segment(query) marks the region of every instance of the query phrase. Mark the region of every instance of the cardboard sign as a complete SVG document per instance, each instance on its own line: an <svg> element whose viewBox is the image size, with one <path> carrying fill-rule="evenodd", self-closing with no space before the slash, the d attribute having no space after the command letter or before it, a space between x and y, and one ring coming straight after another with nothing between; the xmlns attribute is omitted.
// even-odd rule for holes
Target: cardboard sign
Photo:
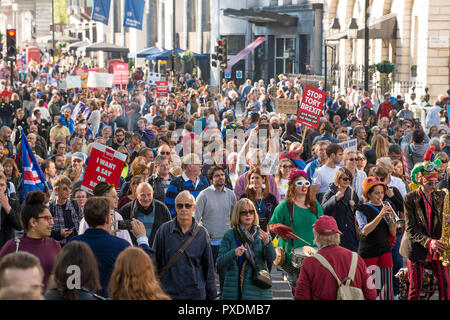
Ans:
<svg viewBox="0 0 450 320"><path fill-rule="evenodd" d="M94 144L90 156L87 168L83 177L81 188L92 195L94 187L100 182L105 181L111 184L114 184L117 190L121 174L127 157L126 155L104 145L94 141Z"/></svg>
<svg viewBox="0 0 450 320"><path fill-rule="evenodd" d="M276 108L276 112L282 114L289 114L296 115L298 110L298 101L293 99L275 99Z"/></svg>
<svg viewBox="0 0 450 320"><path fill-rule="evenodd" d="M339 143L337 144L341 146L344 150L349 149L355 151L357 151L357 139L353 139Z"/></svg>
<svg viewBox="0 0 450 320"><path fill-rule="evenodd" d="M65 80L66 85L66 89L80 88L82 87L82 83L81 76L67 76L67 78Z"/></svg>
<svg viewBox="0 0 450 320"><path fill-rule="evenodd" d="M114 79L113 84L116 85L128 85L129 81L129 75L128 64L126 63L114 63L113 66L113 71Z"/></svg>
<svg viewBox="0 0 450 320"><path fill-rule="evenodd" d="M164 97L168 97L169 87L168 81L157 81L156 84L156 94L157 98Z"/></svg>
<svg viewBox="0 0 450 320"><path fill-rule="evenodd" d="M107 73L103 72L97 72L89 71L87 82L87 87L92 88L113 88L114 76L115 75Z"/></svg>
<svg viewBox="0 0 450 320"><path fill-rule="evenodd" d="M313 87L309 85L306 85L298 110L297 118L297 122L302 124L315 130L319 127L319 121L325 101L326 97L326 92Z"/></svg>

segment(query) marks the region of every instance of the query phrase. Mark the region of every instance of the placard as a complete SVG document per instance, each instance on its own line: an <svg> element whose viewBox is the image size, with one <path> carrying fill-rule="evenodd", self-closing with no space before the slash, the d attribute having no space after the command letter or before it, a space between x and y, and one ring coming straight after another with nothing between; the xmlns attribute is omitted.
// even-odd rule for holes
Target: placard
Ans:
<svg viewBox="0 0 450 320"><path fill-rule="evenodd" d="M306 85L298 110L297 118L297 122L314 129L317 130L323 107L325 102L326 96L326 92L316 88L309 85Z"/></svg>
<svg viewBox="0 0 450 320"><path fill-rule="evenodd" d="M128 85L129 81L129 75L128 64L126 63L116 63L114 64L113 65L113 71L114 79L113 84L116 85Z"/></svg>
<svg viewBox="0 0 450 320"><path fill-rule="evenodd" d="M115 75L107 73L103 72L97 72L89 71L87 82L87 87L92 88L113 88L114 76Z"/></svg>
<svg viewBox="0 0 450 320"><path fill-rule="evenodd" d="M126 155L104 145L97 142L94 142L87 167L83 178L81 188L92 195L94 187L99 183L104 181L114 185L117 190L121 174L127 157Z"/></svg>
<svg viewBox="0 0 450 320"><path fill-rule="evenodd" d="M404 175L405 179L408 184L411 183L411 177L410 170L409 170L407 161L406 156L404 152L401 153L402 158L402 162L404 170Z"/></svg>
<svg viewBox="0 0 450 320"><path fill-rule="evenodd" d="M82 86L81 76L67 76L65 80L66 88L67 89L81 88Z"/></svg>
<svg viewBox="0 0 450 320"><path fill-rule="evenodd" d="M337 144L343 147L342 148L345 150L348 149L355 151L357 151L357 138L353 139L339 143Z"/></svg>
<svg viewBox="0 0 450 320"><path fill-rule="evenodd" d="M157 98L164 97L168 97L169 88L169 84L168 81L157 81L156 84L156 92Z"/></svg>
<svg viewBox="0 0 450 320"><path fill-rule="evenodd" d="M282 114L289 114L296 115L298 110L298 100L290 99L275 99L276 108L276 112Z"/></svg>

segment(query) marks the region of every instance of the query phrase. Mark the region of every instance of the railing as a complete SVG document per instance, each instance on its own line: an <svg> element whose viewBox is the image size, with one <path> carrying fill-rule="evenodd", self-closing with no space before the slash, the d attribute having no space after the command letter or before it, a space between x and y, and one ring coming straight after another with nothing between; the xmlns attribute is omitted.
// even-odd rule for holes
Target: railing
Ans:
<svg viewBox="0 0 450 320"><path fill-rule="evenodd" d="M320 75L315 75L297 74L286 74L287 78L291 81L293 82L297 77L300 77L300 80L303 85L307 85L306 84L316 87L319 87L319 82L324 81L325 79L325 77Z"/></svg>

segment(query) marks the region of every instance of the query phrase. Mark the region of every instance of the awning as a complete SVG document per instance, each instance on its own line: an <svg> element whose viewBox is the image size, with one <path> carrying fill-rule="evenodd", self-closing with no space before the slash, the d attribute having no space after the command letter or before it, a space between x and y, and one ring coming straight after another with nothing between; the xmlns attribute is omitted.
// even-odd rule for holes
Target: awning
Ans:
<svg viewBox="0 0 450 320"><path fill-rule="evenodd" d="M284 27L288 27L297 26L298 17L285 14L281 14L274 12L266 11L258 9L240 9L240 10L228 8L223 11L224 16L227 16L233 18L245 20L258 26L275 25Z"/></svg>
<svg viewBox="0 0 450 320"><path fill-rule="evenodd" d="M137 58L146 57L150 55L154 55L162 52L168 50L158 46L154 46L152 47L146 48L136 52L128 54L128 58Z"/></svg>
<svg viewBox="0 0 450 320"><path fill-rule="evenodd" d="M395 13L390 13L379 18L369 24L369 39L381 39L386 40L397 39L397 21ZM325 39L331 41L333 40L348 39L348 34L346 30L331 35ZM364 27L358 29L357 38L355 39L364 39Z"/></svg>
<svg viewBox="0 0 450 320"><path fill-rule="evenodd" d="M171 48L170 50L166 50L162 52L151 55L146 56L146 59L149 60L168 60L170 55L174 52L173 51ZM193 56L197 59L201 60L202 59L206 59L210 56L209 55L203 54L193 53ZM187 50L178 49L177 47L176 52L176 54L179 55L185 52Z"/></svg>
<svg viewBox="0 0 450 320"><path fill-rule="evenodd" d="M124 47L109 43L103 42L98 42L100 43L96 43L88 45L83 47L80 47L76 50L79 51L90 52L97 51L110 52L123 53L127 53L129 52L129 48Z"/></svg>
<svg viewBox="0 0 450 320"><path fill-rule="evenodd" d="M86 46L90 44L89 42L85 41L81 41L73 43L66 48L69 50L77 50L78 48Z"/></svg>

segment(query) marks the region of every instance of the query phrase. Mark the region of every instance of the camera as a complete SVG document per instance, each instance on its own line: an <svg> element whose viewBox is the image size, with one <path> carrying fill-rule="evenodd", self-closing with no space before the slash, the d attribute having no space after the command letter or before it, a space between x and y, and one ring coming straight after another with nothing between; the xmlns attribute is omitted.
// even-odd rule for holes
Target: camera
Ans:
<svg viewBox="0 0 450 320"><path fill-rule="evenodd" d="M414 125L415 127L419 127L421 124L419 119L417 118L415 118L414 121Z"/></svg>
<svg viewBox="0 0 450 320"><path fill-rule="evenodd" d="M118 229L121 230L131 230L132 228L131 224L131 220L122 220L118 221Z"/></svg>

